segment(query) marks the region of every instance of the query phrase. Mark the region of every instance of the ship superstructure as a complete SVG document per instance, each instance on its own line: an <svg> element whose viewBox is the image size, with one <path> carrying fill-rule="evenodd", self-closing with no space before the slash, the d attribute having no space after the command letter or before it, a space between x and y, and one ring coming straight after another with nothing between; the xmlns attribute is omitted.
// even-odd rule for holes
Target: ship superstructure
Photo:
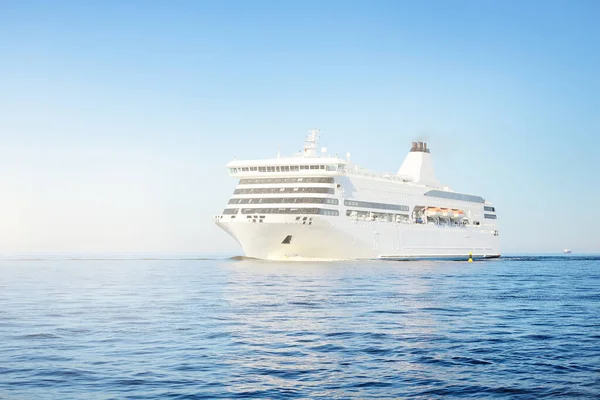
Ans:
<svg viewBox="0 0 600 400"><path fill-rule="evenodd" d="M272 260L315 259L337 260L348 259L459 259L500 257L496 211L493 205L480 196L455 192L439 183L435 176L430 150L425 142L413 142L409 153L396 174L376 174L365 170L345 159L329 155L324 148L317 154L318 130L311 130L305 142L303 152L292 157L257 160L234 160L227 164L231 176L240 180L224 211L215 217L215 222L240 244L246 256Z"/></svg>

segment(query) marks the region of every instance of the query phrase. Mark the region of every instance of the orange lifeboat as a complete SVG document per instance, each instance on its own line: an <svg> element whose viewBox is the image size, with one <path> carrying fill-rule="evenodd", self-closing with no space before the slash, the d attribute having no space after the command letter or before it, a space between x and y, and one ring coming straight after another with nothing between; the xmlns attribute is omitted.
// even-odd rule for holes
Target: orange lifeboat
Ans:
<svg viewBox="0 0 600 400"><path fill-rule="evenodd" d="M428 217L437 217L442 216L442 209L435 207L429 207L425 209L425 215Z"/></svg>
<svg viewBox="0 0 600 400"><path fill-rule="evenodd" d="M454 209L452 210L453 214L453 217L456 218L463 218L465 215L464 211L456 209Z"/></svg>

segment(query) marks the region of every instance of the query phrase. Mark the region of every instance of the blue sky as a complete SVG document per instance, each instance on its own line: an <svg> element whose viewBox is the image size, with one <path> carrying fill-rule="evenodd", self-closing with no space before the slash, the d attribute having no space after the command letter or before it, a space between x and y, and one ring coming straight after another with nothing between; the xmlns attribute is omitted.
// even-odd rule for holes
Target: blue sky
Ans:
<svg viewBox="0 0 600 400"><path fill-rule="evenodd" d="M455 2L429 1L328 2L202 1L14 1L0 4L0 252L147 252L240 253L236 243L212 224L212 215L221 212L235 185L223 166L232 158L260 158L299 151L307 129L315 127L323 131L322 144L341 155L351 151L353 160L373 170L396 172L414 139L428 140L439 179L459 191L482 195L497 205L503 252L555 252L569 246L575 252L600 252L600 227L594 219L599 199L597 154L600 143L600 3L596 1Z"/></svg>

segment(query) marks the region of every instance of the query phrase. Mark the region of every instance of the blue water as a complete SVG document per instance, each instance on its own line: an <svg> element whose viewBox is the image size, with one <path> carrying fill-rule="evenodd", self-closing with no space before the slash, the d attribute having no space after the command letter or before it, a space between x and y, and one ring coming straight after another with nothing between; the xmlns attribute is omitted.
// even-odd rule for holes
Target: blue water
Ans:
<svg viewBox="0 0 600 400"><path fill-rule="evenodd" d="M481 262L401 262L281 263L239 259L219 260L188 259L148 260L6 259L0 262L0 399L117 399L272 398L456 398L600 398L600 257L566 257L517 257Z"/></svg>

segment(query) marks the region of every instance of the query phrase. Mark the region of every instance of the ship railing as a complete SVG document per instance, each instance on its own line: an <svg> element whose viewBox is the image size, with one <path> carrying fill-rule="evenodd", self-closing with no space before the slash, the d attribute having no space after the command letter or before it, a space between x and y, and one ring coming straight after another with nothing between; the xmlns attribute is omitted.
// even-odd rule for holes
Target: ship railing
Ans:
<svg viewBox="0 0 600 400"><path fill-rule="evenodd" d="M374 172L362 167L357 164L347 164L341 173L344 175L350 175L366 177L385 179L394 181L407 182L411 182L411 180L404 176L400 176L396 174L387 172L383 173Z"/></svg>

